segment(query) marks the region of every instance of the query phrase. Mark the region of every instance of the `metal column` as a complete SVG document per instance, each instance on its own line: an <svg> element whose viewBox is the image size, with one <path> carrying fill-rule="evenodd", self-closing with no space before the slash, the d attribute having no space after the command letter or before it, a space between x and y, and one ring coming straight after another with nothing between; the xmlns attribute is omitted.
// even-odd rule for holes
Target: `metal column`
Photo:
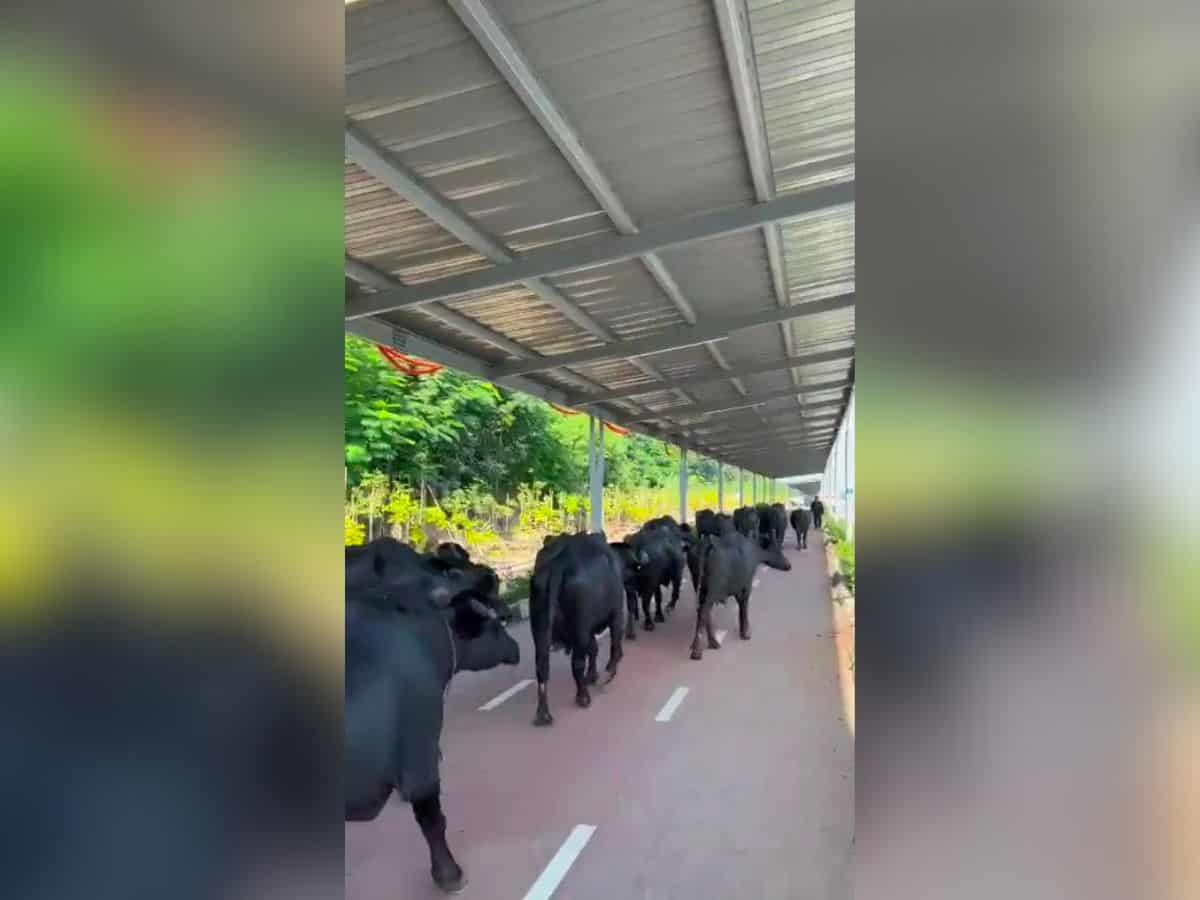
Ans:
<svg viewBox="0 0 1200 900"><path fill-rule="evenodd" d="M744 478L745 472L739 466L738 471L738 503L739 507L744 507Z"/></svg>
<svg viewBox="0 0 1200 900"><path fill-rule="evenodd" d="M687 499L688 477L687 448L681 448L680 471L680 522L683 523L687 522Z"/></svg>
<svg viewBox="0 0 1200 900"><path fill-rule="evenodd" d="M752 473L752 503L757 505L758 499L758 477L756 473Z"/></svg>
<svg viewBox="0 0 1200 900"><path fill-rule="evenodd" d="M724 513L724 476L723 463L718 460L718 513Z"/></svg>
<svg viewBox="0 0 1200 900"><path fill-rule="evenodd" d="M590 530L595 533L603 531L603 498L604 466L604 423L592 414L589 418L589 458Z"/></svg>

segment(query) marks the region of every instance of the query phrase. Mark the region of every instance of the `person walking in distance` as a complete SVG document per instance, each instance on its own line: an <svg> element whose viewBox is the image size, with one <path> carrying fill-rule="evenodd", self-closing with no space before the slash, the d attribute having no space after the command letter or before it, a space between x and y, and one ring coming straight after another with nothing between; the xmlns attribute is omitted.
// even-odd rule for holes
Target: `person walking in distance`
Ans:
<svg viewBox="0 0 1200 900"><path fill-rule="evenodd" d="M817 529L822 528L822 520L824 511L824 507L819 497L814 496L810 506L813 522L813 526Z"/></svg>

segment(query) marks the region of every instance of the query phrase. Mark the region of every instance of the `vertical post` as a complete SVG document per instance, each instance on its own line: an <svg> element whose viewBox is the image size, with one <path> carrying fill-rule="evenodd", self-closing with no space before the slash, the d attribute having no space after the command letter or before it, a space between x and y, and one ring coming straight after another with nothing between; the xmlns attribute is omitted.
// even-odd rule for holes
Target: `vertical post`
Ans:
<svg viewBox="0 0 1200 900"><path fill-rule="evenodd" d="M752 481L752 503L756 505L758 501L758 477L756 473L752 473L751 477Z"/></svg>
<svg viewBox="0 0 1200 900"><path fill-rule="evenodd" d="M680 522L683 523L687 522L687 504L688 472L687 449L681 446L680 471Z"/></svg>
<svg viewBox="0 0 1200 900"><path fill-rule="evenodd" d="M738 503L739 507L744 507L744 486L745 474L744 469L738 467Z"/></svg>
<svg viewBox="0 0 1200 900"><path fill-rule="evenodd" d="M589 463L590 529L593 533L603 531L603 494L604 460L603 421L592 414L589 418Z"/></svg>
<svg viewBox="0 0 1200 900"><path fill-rule="evenodd" d="M849 452L849 439L850 425L848 417L844 417L842 438L843 442L843 512L842 517L849 531L851 518L849 509L850 497Z"/></svg>
<svg viewBox="0 0 1200 900"><path fill-rule="evenodd" d="M718 513L724 513L724 474L723 463L718 460Z"/></svg>

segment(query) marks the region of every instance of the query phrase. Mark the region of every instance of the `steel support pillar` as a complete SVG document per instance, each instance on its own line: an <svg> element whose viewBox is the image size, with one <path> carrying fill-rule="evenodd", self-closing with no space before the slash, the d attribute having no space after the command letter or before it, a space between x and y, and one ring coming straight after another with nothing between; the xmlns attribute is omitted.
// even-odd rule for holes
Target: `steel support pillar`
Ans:
<svg viewBox="0 0 1200 900"><path fill-rule="evenodd" d="M593 415L589 417L589 459L590 531L601 532L604 526L603 519L604 445L604 422Z"/></svg>
<svg viewBox="0 0 1200 900"><path fill-rule="evenodd" d="M718 465L718 513L724 513L724 473L723 464L719 460Z"/></svg>
<svg viewBox="0 0 1200 900"><path fill-rule="evenodd" d="M687 512L688 467L687 449L681 447L680 470L680 522L684 523L688 521Z"/></svg>

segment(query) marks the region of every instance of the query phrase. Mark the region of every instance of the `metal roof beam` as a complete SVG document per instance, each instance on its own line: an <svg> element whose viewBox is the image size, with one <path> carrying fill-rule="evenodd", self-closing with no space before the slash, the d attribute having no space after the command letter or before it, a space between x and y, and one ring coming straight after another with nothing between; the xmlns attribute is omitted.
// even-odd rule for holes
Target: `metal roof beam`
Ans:
<svg viewBox="0 0 1200 900"><path fill-rule="evenodd" d="M754 396L748 396L740 400L715 402L710 404L685 407L676 407L660 412L653 412L650 416L638 421L654 421L665 416L690 417L753 407L773 400L794 396L799 393L813 393L850 387L851 382L844 380L818 382L769 392Z"/></svg>
<svg viewBox="0 0 1200 900"><path fill-rule="evenodd" d="M634 258L657 250L753 229L766 222L794 218L804 214L853 201L853 183L839 183L785 196L766 203L730 208L692 218L648 226L636 234L606 238L530 252L515 261L484 270L455 276L359 299L347 307L346 318L352 319L423 304L566 272L587 269Z"/></svg>
<svg viewBox="0 0 1200 900"><path fill-rule="evenodd" d="M815 436L811 438L798 439L794 437L770 435L763 435L755 441L747 441L708 443L714 453L729 455L741 454L746 455L760 455L765 449L769 453L771 448L777 449L781 447L802 447L823 448L829 445L834 439L830 436Z"/></svg>
<svg viewBox="0 0 1200 900"><path fill-rule="evenodd" d="M551 140L594 198L604 210L619 233L627 235L640 233L638 225L596 160L587 149L582 138L517 44L515 37L485 0L449 0L449 4ZM664 294L688 324L696 324L697 318L694 308L657 253L646 253L639 259ZM723 366L719 351L711 342L707 347L715 362Z"/></svg>
<svg viewBox="0 0 1200 900"><path fill-rule="evenodd" d="M735 433L742 432L747 428L758 427L758 420L749 418L728 418L724 419L699 423L689 426L694 433L708 436L725 432ZM790 428L811 430L819 420L829 417L831 413L826 413L822 416L800 417L797 410L793 410L786 416L778 416L766 419L761 426L771 430L782 431ZM841 408L842 400L834 400L808 406L809 410L836 410Z"/></svg>
<svg viewBox="0 0 1200 900"><path fill-rule="evenodd" d="M854 304L854 293L846 293L785 308L775 308L739 316L705 322L690 327L676 327L650 336L552 356L533 361L521 361L497 365L492 369L495 377L529 373L565 365L575 365L613 358L635 357L670 351L726 338L730 333L784 320L839 310Z"/></svg>
<svg viewBox="0 0 1200 900"><path fill-rule="evenodd" d="M580 136L518 46L514 36L485 0L449 0L449 4L529 111L621 233L637 234L638 227L594 157L588 152ZM695 311L659 257L649 253L641 259L649 273L688 324L696 323Z"/></svg>
<svg viewBox="0 0 1200 900"><path fill-rule="evenodd" d="M434 304L424 308L425 312L464 333L497 347L515 358L522 359L540 356L531 350L455 310L440 304ZM361 260L346 255L345 260L345 273L355 281L380 290L403 284L399 279ZM561 372L562 377L581 389L602 389L601 385L583 376L564 368ZM483 367L489 364L485 361L479 361Z"/></svg>
<svg viewBox="0 0 1200 900"><path fill-rule="evenodd" d="M729 368L723 371L707 373L671 381L670 386L687 387L726 379L778 371L782 369L850 359L854 356L853 348L793 356L783 359ZM630 388L591 395L581 395L570 398L572 407L584 406L664 391L664 384L646 384Z"/></svg>
<svg viewBox="0 0 1200 900"><path fill-rule="evenodd" d="M465 244L497 264L509 264L516 258L506 246L479 226L455 203L442 195L424 178L409 168L393 153L381 145L357 125L347 123L345 134L345 152L365 171L403 197ZM615 335L551 285L531 277L513 281L522 283L575 324L602 340L613 340ZM417 286L399 285L375 294L357 298L347 305L346 319L359 317L354 311L364 305L383 307L381 299L397 293L419 290ZM369 315L403 307L393 306L388 308L373 308Z"/></svg>
<svg viewBox="0 0 1200 900"><path fill-rule="evenodd" d="M761 202L772 200L776 195L776 187L762 105L749 13L745 0L714 0L721 40L739 119L748 162L757 200ZM777 223L768 223L763 229L772 280L778 305L784 306L791 302L781 230ZM794 343L790 325L784 321L780 326L786 354L794 355ZM793 369L790 374L794 384L799 385L799 377Z"/></svg>
<svg viewBox="0 0 1200 900"><path fill-rule="evenodd" d="M769 430L784 431L789 429L810 431L825 427L836 414L830 411L840 409L841 400L812 405L809 409L826 411L820 414L805 418L799 417L798 410L790 412L786 417L769 417L762 425ZM711 437L727 433L733 434L744 433L746 428L753 428L758 424L757 420L746 418L739 419L728 418L699 423L690 427L695 434Z"/></svg>
<svg viewBox="0 0 1200 900"><path fill-rule="evenodd" d="M426 313L462 332L494 346L515 358L527 358L531 352L510 339L451 308L438 304L432 304L424 309ZM402 284L400 280L354 257L345 256L345 273L357 282L368 285L377 290L386 290Z"/></svg>
<svg viewBox="0 0 1200 900"><path fill-rule="evenodd" d="M358 126L348 122L345 131L345 152L363 169L408 201L477 252L499 264L511 263L515 258L510 250L471 219L461 207L442 195L425 179L410 168ZM521 283L579 327L606 342L616 341L616 335L549 283L537 278L526 278ZM375 294L352 299L347 305L347 320L353 320L351 310L361 304L395 292L415 289L397 282ZM443 306L439 310L456 317L461 325L455 325L468 334L474 328L478 337L480 325L448 308ZM660 382L664 377L649 362L630 360L633 365ZM480 337L487 342L496 343L490 337ZM687 394L680 394L685 399L691 399Z"/></svg>

